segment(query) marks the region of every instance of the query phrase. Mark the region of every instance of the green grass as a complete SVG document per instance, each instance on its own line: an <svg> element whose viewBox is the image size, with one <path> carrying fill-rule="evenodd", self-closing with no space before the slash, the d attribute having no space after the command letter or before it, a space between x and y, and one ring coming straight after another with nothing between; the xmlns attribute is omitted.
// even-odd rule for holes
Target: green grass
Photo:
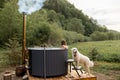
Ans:
<svg viewBox="0 0 120 80"><path fill-rule="evenodd" d="M89 42L81 42L70 45L69 48L69 57L71 57L71 50L70 49L73 47L77 47L79 51L83 54L87 55L88 56L90 52L91 52L93 48L96 48L98 52L100 57L98 58L101 60L111 62L120 62L120 48L119 50L120 46L120 40L112 40L114 41L111 40L109 41L103 41Z"/></svg>
<svg viewBox="0 0 120 80"><path fill-rule="evenodd" d="M89 42L84 42L76 43L72 45L69 46L72 47L77 47L80 51L84 53L88 53L90 51L94 48L97 48L100 53L108 54L106 53L111 54L115 53L115 54L120 52L120 48L119 50L120 46L120 40L115 40L117 41L113 40L115 41L103 41Z"/></svg>
<svg viewBox="0 0 120 80"><path fill-rule="evenodd" d="M103 71L106 70L111 70L120 71L120 63L110 62L112 63L108 62L96 61L95 62L95 69L93 70L101 72L102 69Z"/></svg>

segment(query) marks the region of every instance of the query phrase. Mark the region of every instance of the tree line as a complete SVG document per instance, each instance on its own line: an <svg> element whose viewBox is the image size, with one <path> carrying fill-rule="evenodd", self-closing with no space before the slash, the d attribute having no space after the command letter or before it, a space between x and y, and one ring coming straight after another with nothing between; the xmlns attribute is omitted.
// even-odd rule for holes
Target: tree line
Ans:
<svg viewBox="0 0 120 80"><path fill-rule="evenodd" d="M108 30L105 25L100 25L97 21L90 17L84 14L82 11L75 8L74 5L73 5L66 1L68 0L46 0L42 9L31 14L32 15L27 15L27 46L39 46L43 44L46 44L50 46L56 46L60 45L60 41L64 39L70 44L72 43L86 41L92 41L111 40L119 40L120 38L120 33L116 31ZM23 15L18 12L18 9L17 0L2 0L0 4L1 4L0 9L0 45L2 48L5 44L5 43L9 42L9 38L10 39L16 38L21 45L22 41Z"/></svg>

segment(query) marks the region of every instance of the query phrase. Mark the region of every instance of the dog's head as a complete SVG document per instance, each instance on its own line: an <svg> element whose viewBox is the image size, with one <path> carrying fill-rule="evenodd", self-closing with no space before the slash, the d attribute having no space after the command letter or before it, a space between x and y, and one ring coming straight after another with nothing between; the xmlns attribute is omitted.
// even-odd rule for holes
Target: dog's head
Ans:
<svg viewBox="0 0 120 80"><path fill-rule="evenodd" d="M78 52L77 48L72 48L71 51L72 49L72 53L75 58L77 55L77 50Z"/></svg>

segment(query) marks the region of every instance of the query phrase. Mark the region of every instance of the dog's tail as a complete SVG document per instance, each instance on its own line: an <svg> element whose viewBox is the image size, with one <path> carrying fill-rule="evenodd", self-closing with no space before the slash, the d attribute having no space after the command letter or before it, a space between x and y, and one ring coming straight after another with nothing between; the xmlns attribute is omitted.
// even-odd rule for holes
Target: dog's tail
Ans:
<svg viewBox="0 0 120 80"><path fill-rule="evenodd" d="M89 66L92 67L94 66L94 62L92 61L91 60Z"/></svg>

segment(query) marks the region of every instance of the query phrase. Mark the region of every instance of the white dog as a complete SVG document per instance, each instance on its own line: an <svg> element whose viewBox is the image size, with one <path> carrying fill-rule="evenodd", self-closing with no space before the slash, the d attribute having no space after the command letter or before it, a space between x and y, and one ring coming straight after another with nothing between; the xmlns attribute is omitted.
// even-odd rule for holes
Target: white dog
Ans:
<svg viewBox="0 0 120 80"><path fill-rule="evenodd" d="M90 67L93 67L94 65L93 61L89 61L91 60L86 56L80 53L77 48L73 48L71 49L72 51L72 56L75 62L76 62L76 66L78 67L80 62L85 68L89 75L90 75Z"/></svg>

